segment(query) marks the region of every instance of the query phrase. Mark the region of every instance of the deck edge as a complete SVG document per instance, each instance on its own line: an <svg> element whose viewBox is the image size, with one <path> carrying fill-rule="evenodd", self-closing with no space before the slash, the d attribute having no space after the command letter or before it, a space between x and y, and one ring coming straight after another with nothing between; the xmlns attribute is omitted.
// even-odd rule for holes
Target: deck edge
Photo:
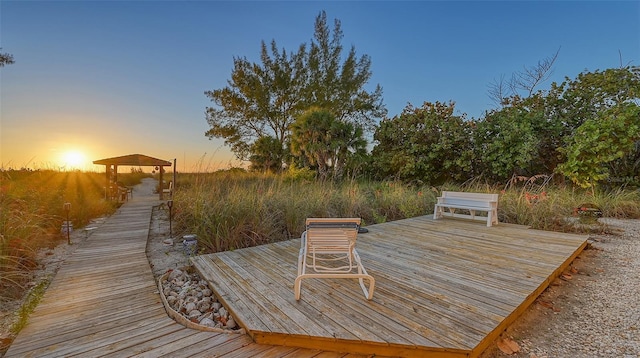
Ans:
<svg viewBox="0 0 640 358"><path fill-rule="evenodd" d="M471 358L480 356L502 333L505 330L519 318L549 286L554 280L558 278L567 267L583 252L587 245L587 238L585 238L584 242L557 268L553 271L549 277L545 280L513 311L491 332L483 339L479 343L471 352L469 356Z"/></svg>

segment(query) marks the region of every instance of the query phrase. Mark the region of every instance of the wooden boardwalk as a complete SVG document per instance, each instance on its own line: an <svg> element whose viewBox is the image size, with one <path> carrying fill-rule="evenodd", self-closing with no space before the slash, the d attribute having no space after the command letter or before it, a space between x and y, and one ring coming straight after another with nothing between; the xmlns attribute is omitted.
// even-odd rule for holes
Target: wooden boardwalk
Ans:
<svg viewBox="0 0 640 358"><path fill-rule="evenodd" d="M475 357L487 348L573 260L586 246L586 236L531 230L522 226L502 224L488 228L482 223L448 219L433 221L429 215L415 218L369 226L369 233L358 236L357 248L365 267L377 279L373 301L366 301L355 279L311 279L303 281L301 301L295 301L293 289L300 240L294 240L244 249L196 257L191 260L236 319L258 343L391 356L424 357Z"/></svg>
<svg viewBox="0 0 640 358"><path fill-rule="evenodd" d="M161 302L155 281L145 253L151 216L152 207L160 203L152 192L155 181L147 180L141 187L137 187L132 200L126 203L86 240L61 267L38 306L30 317L26 326L20 333L7 352L6 357L215 357L357 357L353 355L337 353L328 353L317 350L256 344L248 335L196 331L184 327L168 317Z"/></svg>

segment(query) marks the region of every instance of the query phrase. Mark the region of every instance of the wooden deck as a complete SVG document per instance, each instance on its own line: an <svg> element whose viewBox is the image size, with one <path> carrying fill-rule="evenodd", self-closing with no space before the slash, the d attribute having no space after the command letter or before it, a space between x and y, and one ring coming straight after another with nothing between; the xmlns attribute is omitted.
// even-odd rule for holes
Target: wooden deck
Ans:
<svg viewBox="0 0 640 358"><path fill-rule="evenodd" d="M586 246L586 236L531 230L522 226L502 224L488 228L481 223L449 219L435 221L429 216L369 226L369 233L358 236L357 249L367 270L377 280L373 301L366 301L355 279L311 279L303 281L301 301L295 301L293 289L300 240L295 240L192 258L193 263L236 319L258 343L376 355L416 357L476 357L500 335L573 260Z"/></svg>
<svg viewBox="0 0 640 358"><path fill-rule="evenodd" d="M206 332L185 328L168 317L161 302L155 281L145 253L152 208L160 203L151 191L154 182L144 184L142 189L137 187L132 200L126 203L86 240L62 266L24 328L6 353L4 357L167 357L355 357L347 354L323 352L319 350L255 344L248 335Z"/></svg>

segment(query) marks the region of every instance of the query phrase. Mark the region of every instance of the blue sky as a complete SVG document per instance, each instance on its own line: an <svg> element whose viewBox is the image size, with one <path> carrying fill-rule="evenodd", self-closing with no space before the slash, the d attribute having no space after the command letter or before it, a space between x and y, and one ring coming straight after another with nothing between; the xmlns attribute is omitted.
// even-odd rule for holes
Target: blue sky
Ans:
<svg viewBox="0 0 640 358"><path fill-rule="evenodd" d="M314 19L324 9L331 23L337 17L342 23L344 47L355 46L357 53L371 56L373 76L369 87L383 86L384 102L391 117L399 114L408 102L418 106L425 101L455 101L457 113L477 118L495 106L486 94L490 82L532 65L560 50L552 77L540 89L583 72L620 66L620 53L624 64L640 65L640 1L451 1L447 2L427 1L282 2L268 1L0 1L0 48L14 56L16 63L0 68L1 162L3 168L24 166L56 168L75 165L83 169L102 170L89 164L92 160L121 155L140 153L168 160L177 157L179 171L206 170L238 164L222 141L206 139L205 107L212 105L203 92L225 87L232 71L234 55L259 62L260 40L273 41L290 52L312 39ZM84 160L71 163L70 152Z"/></svg>

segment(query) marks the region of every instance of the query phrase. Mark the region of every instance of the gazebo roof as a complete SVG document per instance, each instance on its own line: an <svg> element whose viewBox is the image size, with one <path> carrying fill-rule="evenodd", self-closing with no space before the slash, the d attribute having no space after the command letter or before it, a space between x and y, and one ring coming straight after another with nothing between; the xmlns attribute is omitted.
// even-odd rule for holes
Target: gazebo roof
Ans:
<svg viewBox="0 0 640 358"><path fill-rule="evenodd" d="M104 165L131 166L170 166L172 165L170 161L155 158L140 154L133 154L129 155L109 158L93 161L93 164Z"/></svg>

